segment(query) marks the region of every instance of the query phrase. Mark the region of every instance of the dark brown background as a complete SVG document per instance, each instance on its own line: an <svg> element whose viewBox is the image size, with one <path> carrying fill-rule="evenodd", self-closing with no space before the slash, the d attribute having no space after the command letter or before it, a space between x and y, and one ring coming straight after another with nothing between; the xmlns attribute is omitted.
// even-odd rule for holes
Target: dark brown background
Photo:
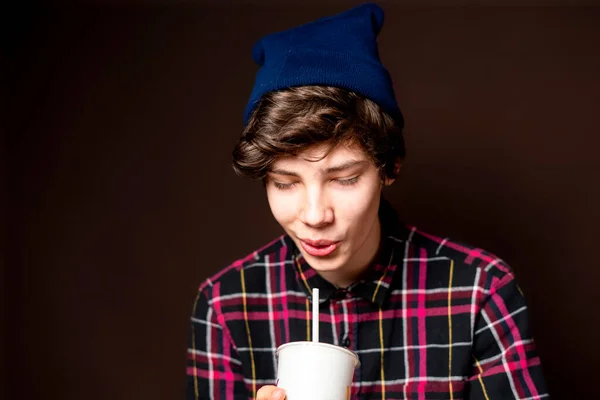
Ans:
<svg viewBox="0 0 600 400"><path fill-rule="evenodd" d="M356 2L324 2L248 5L212 1L213 5L27 10L15 14L9 39L12 69L7 76L10 89L8 150L9 228L4 309L7 324L3 333L8 399L162 399L183 397L188 317L197 286L205 277L281 233L271 216L260 184L239 180L230 169L230 152L242 128L242 113L256 69L250 57L251 46L261 35L342 10ZM380 38L380 54L395 80L398 98L405 115L408 156L401 180L386 194L407 221L432 232L462 240L499 254L513 266L529 302L534 331L553 398L570 399L595 396L596 362L599 358L597 285L600 277L597 250L600 198L597 118L600 102L600 9L570 8L435 8L435 2L383 2L387 21Z"/></svg>

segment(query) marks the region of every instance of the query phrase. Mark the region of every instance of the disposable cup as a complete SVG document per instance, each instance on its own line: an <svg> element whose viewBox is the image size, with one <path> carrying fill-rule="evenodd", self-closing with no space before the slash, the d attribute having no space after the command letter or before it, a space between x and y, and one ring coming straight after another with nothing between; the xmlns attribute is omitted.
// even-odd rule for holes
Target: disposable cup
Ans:
<svg viewBox="0 0 600 400"><path fill-rule="evenodd" d="M359 359L356 353L342 347L320 342L299 341L281 345L277 350L276 354L278 363L277 374L277 386L283 388L286 392L286 400L348 400L350 396L350 391L355 369L359 364Z"/></svg>

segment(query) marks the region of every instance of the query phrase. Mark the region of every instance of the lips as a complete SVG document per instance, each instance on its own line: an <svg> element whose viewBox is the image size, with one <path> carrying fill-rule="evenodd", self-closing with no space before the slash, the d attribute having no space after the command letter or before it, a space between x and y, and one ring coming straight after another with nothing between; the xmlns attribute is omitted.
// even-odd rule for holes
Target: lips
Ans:
<svg viewBox="0 0 600 400"><path fill-rule="evenodd" d="M323 257L328 255L334 252L338 246L339 242L332 241L328 240L320 240L300 239L300 243L303 248L309 255L317 257Z"/></svg>

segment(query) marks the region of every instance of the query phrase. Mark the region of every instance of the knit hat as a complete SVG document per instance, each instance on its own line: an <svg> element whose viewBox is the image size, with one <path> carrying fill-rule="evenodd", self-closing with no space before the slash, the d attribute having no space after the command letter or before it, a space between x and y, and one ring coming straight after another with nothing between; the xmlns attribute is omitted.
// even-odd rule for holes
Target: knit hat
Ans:
<svg viewBox="0 0 600 400"><path fill-rule="evenodd" d="M292 87L312 85L321 85L343 88L360 94L374 101L396 121L399 126L403 128L403 117L396 101L392 83L389 73L380 61L376 39L383 25L384 13L380 7L374 4L364 4L333 16L325 17L309 23L265 36L255 44L252 53L254 61L260 66L250 98L245 110L244 125L246 125L257 103L263 95L269 92Z"/></svg>

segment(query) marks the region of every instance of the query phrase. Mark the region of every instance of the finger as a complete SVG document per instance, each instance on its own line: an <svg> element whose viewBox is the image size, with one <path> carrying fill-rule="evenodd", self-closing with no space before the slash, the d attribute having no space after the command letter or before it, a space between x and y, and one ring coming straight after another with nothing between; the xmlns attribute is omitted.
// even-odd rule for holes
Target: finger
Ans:
<svg viewBox="0 0 600 400"><path fill-rule="evenodd" d="M285 391L282 389L275 386L270 385L266 385L259 389L257 393L257 400L283 400L285 397Z"/></svg>

